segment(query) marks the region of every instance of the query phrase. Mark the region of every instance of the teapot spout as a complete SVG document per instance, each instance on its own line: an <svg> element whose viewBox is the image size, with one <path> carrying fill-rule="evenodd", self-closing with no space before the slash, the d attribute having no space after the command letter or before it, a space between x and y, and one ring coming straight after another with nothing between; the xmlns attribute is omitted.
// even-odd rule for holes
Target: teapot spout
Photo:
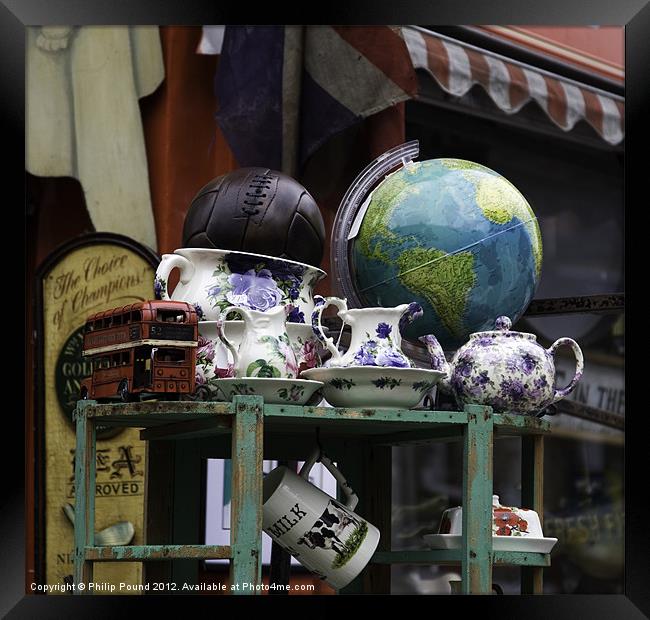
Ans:
<svg viewBox="0 0 650 620"><path fill-rule="evenodd" d="M431 368L434 370L445 372L447 376L442 382L447 383L450 373L450 366L446 359L441 346L434 335L431 334L419 337L419 339L426 347L429 355Z"/></svg>

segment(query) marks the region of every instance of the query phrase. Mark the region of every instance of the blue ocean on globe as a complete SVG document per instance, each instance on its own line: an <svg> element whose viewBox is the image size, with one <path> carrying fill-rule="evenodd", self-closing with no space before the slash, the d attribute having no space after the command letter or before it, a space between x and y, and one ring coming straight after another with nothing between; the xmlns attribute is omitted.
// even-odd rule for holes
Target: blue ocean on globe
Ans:
<svg viewBox="0 0 650 620"><path fill-rule="evenodd" d="M458 159L434 159L407 164L384 179L373 191L351 253L355 285L365 305L386 307L416 301L422 305L425 314L405 330L405 336L412 339L432 332L446 350L453 350L465 343L471 333L493 329L495 318L505 315L516 323L532 299L540 276L542 257L542 240L536 217L523 195L504 177L480 164Z"/></svg>

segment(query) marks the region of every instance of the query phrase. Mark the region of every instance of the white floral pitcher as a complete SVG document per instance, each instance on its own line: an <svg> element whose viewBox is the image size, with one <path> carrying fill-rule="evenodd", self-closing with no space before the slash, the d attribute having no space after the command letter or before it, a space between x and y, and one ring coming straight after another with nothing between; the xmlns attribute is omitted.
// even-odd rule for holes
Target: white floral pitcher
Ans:
<svg viewBox="0 0 650 620"><path fill-rule="evenodd" d="M423 310L418 303L403 304L393 308L374 307L370 308L348 309L347 300L335 297L324 298L320 296L315 296L315 309L312 315L312 326L315 334L332 355L328 365L332 367L373 366L411 368L415 365L401 350L401 330L405 325L422 316ZM338 315L343 321L351 326L351 339L348 351L344 354L340 353L332 338L326 337L321 324L322 312L330 305L335 305L339 310Z"/></svg>
<svg viewBox="0 0 650 620"><path fill-rule="evenodd" d="M281 378L296 378L299 371L296 357L287 333L286 318L291 306L278 306L264 312L235 306L230 306L223 311L217 324L218 337L232 353L234 364L234 373L236 377ZM241 343L237 348L224 334L224 321L231 312L240 314L245 324L244 334Z"/></svg>

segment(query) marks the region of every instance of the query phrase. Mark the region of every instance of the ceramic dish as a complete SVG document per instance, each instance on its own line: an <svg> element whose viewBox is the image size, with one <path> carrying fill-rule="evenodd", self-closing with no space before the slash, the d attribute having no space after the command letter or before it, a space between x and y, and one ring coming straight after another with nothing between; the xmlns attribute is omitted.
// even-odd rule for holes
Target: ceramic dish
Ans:
<svg viewBox="0 0 650 620"><path fill-rule="evenodd" d="M231 400L236 395L248 395L263 396L265 404L280 404L303 405L318 398L317 391L324 383L314 380L271 378L243 377L241 378L223 378L214 380L213 384L218 390L223 400Z"/></svg>
<svg viewBox="0 0 650 620"><path fill-rule="evenodd" d="M364 366L340 368L313 368L302 372L300 377L323 382L323 395L329 404L336 407L399 408L407 409L416 406L429 391L445 376L444 372L417 368L400 368Z"/></svg>
<svg viewBox="0 0 650 620"><path fill-rule="evenodd" d="M552 538L493 536L492 538L494 551L522 551L534 553L549 553L557 542L557 538ZM451 534L429 534L421 536L431 549L459 549L461 546L462 536Z"/></svg>
<svg viewBox="0 0 650 620"><path fill-rule="evenodd" d="M558 539L544 537L539 517L535 511L523 508L500 505L499 495L492 495L492 520L491 529L493 537L493 549L497 551L523 551L545 553L549 553ZM462 507L453 507L444 511L441 518L438 533L424 535L423 539L434 549L450 549L459 548L462 532Z"/></svg>

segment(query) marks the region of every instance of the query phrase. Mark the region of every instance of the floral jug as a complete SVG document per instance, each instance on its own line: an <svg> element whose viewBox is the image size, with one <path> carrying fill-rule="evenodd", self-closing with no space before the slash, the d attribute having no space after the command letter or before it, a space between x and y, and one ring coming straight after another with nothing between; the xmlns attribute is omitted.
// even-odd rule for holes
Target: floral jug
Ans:
<svg viewBox="0 0 650 620"><path fill-rule="evenodd" d="M315 295L315 309L312 315L312 325L315 334L332 355L329 363L330 367L373 366L410 368L416 365L401 351L401 328L406 324L421 316L423 312L421 306L415 302L391 308L376 307L372 308L348 309L346 300L335 297L323 298ZM343 321L351 326L352 333L349 349L344 355L340 353L332 338L326 337L321 324L322 313L330 304L339 308L338 315Z"/></svg>
<svg viewBox="0 0 650 620"><path fill-rule="evenodd" d="M314 307L313 286L327 274L318 268L290 260L243 252L198 248L180 248L169 254L164 254L156 272L154 283L154 291L157 299L185 301L194 305L201 321L216 321L223 310L232 305L265 312L277 306L292 306L288 319L289 322L302 323L308 322ZM179 272L179 282L171 295L168 289L170 275L176 268Z"/></svg>
<svg viewBox="0 0 650 620"><path fill-rule="evenodd" d="M295 353L287 333L286 317L290 307L278 306L265 312L232 306L222 311L217 327L218 337L231 352L234 362L234 376L239 377L282 378L296 378L299 371ZM237 348L225 335L224 325L225 319L231 312L240 314L244 321L245 326L243 338Z"/></svg>

